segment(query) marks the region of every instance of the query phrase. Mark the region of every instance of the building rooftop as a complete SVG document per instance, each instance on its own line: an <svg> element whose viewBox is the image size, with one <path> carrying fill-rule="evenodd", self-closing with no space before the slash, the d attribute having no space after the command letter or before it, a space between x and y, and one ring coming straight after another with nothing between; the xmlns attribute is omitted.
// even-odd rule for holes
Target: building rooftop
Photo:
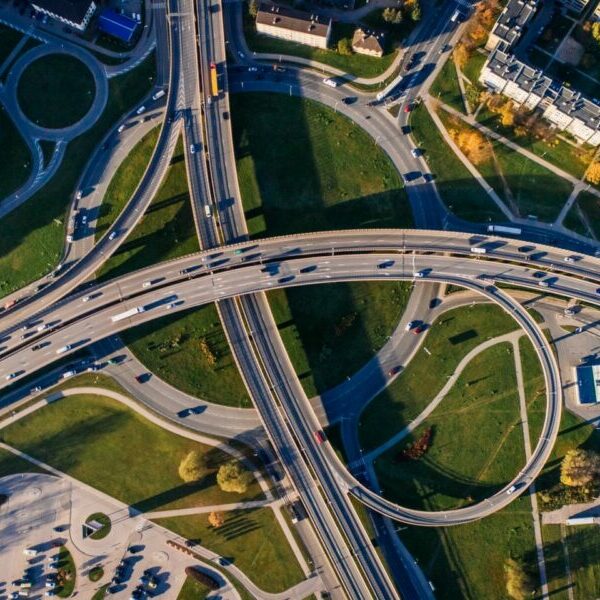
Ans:
<svg viewBox="0 0 600 600"><path fill-rule="evenodd" d="M354 33L352 41L352 48L363 48L372 52L383 53L384 40L385 38L383 33L357 28Z"/></svg>
<svg viewBox="0 0 600 600"><path fill-rule="evenodd" d="M519 60L513 55L506 53L506 44L502 44L491 54L487 67L505 80L515 82L522 90L542 96L549 90L553 83L552 79L544 74L542 70L537 69Z"/></svg>
<svg viewBox="0 0 600 600"><path fill-rule="evenodd" d="M94 2L91 0L32 0L33 6L50 13L54 14L74 23L81 23L86 15L90 6Z"/></svg>
<svg viewBox="0 0 600 600"><path fill-rule="evenodd" d="M315 13L311 13L292 9L286 6L275 5L261 3L257 14L256 21L257 24L263 24L294 31L301 32L316 36L327 37L330 20Z"/></svg>
<svg viewBox="0 0 600 600"><path fill-rule="evenodd" d="M537 8L537 0L510 0L495 23L492 33L505 42L510 46L514 45L522 34L525 26L534 14Z"/></svg>
<svg viewBox="0 0 600 600"><path fill-rule="evenodd" d="M101 12L99 17L98 26L101 31L118 38L126 42L130 42L138 26L137 22L129 17L119 14L114 11L109 9L106 9Z"/></svg>
<svg viewBox="0 0 600 600"><path fill-rule="evenodd" d="M597 130L600 126L600 107L585 97L578 91L572 90L563 86L560 89L554 102L554 104L558 110L582 121L589 127Z"/></svg>
<svg viewBox="0 0 600 600"><path fill-rule="evenodd" d="M600 402L600 365L596 364L597 365L581 365L576 368L578 389L578 395L580 404L594 404Z"/></svg>

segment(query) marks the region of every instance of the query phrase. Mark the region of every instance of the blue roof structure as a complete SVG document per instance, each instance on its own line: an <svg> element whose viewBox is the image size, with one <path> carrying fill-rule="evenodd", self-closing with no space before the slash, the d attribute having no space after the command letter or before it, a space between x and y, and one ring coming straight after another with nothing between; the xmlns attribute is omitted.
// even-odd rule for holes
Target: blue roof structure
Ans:
<svg viewBox="0 0 600 600"><path fill-rule="evenodd" d="M139 24L134 20L124 15L119 14L114 11L109 9L105 9L100 14L98 24L99 30L107 34L117 38L125 42L130 42Z"/></svg>
<svg viewBox="0 0 600 600"><path fill-rule="evenodd" d="M600 402L600 365L598 364L586 365L581 365L576 368L577 376L579 403L582 404L596 404Z"/></svg>

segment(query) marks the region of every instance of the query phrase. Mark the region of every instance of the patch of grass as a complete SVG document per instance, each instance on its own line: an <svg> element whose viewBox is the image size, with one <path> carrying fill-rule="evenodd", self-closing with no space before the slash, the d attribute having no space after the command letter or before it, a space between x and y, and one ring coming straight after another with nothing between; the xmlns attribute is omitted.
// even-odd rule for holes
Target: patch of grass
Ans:
<svg viewBox="0 0 600 600"><path fill-rule="evenodd" d="M69 144L63 162L52 180L29 200L2 220L2 235L0 239L0 297L28 284L52 270L59 260L65 240L66 222L66 211L80 175L89 157L104 135L121 114L136 104L151 89L155 71L155 60L153 54L137 68L121 76L111 79L109 83L110 93L107 105L101 117L92 128Z"/></svg>
<svg viewBox="0 0 600 600"><path fill-rule="evenodd" d="M62 128L78 122L89 110L92 105L96 91L93 76L85 64L73 56L62 54L52 54L40 57L24 69L18 84L18 99L21 109L30 120L44 127L53 128Z"/></svg>
<svg viewBox="0 0 600 600"><path fill-rule="evenodd" d="M268 297L275 319L292 362L306 392L310 396L321 393L342 382L363 366L385 343L395 328L405 309L411 290L411 284L403 282L358 282L309 286L268 292Z"/></svg>
<svg viewBox="0 0 600 600"><path fill-rule="evenodd" d="M61 582L57 587L57 596L61 598L67 598L72 595L75 587L76 579L76 567L72 556L69 550L65 546L61 546L58 553L58 581Z"/></svg>
<svg viewBox="0 0 600 600"><path fill-rule="evenodd" d="M109 516L104 513L97 512L90 515L85 521L86 525L87 524L93 521L100 524L101 528L94 532L89 537L94 540L99 540L104 538L110 533L111 529L111 520ZM100 579L101 575L100 577L96 580Z"/></svg>
<svg viewBox="0 0 600 600"><path fill-rule="evenodd" d="M576 201L577 204L587 218L587 220L593 231L595 236L600 239L600 198L597 197L588 192L583 191L579 194Z"/></svg>
<svg viewBox="0 0 600 600"><path fill-rule="evenodd" d="M557 600L569 600L568 587L568 580L564 554L564 549L562 541L561 526L557 525L542 525L541 531L543 540L544 558L547 574L549 592L551 597Z"/></svg>
<svg viewBox="0 0 600 600"><path fill-rule="evenodd" d="M235 364L214 304L210 304L188 311L167 316L122 332L122 338L131 350L147 369L178 389L196 397L219 404L244 408L252 406L245 387Z"/></svg>
<svg viewBox="0 0 600 600"><path fill-rule="evenodd" d="M538 582L539 576L535 554L535 542L529 500L519 498L506 509L473 523L446 528L424 528L408 527L400 533L401 540L405 543L413 556L417 559L427 578L432 581L436 589L435 596L440 600L504 599L508 597L504 569L504 562L511 557L522 561Z"/></svg>
<svg viewBox="0 0 600 600"><path fill-rule="evenodd" d="M451 58L445 62L445 63L432 85L430 89L431 96L437 98L442 102L449 105L458 111L464 114L465 110L459 85L457 73L455 65Z"/></svg>
<svg viewBox="0 0 600 600"><path fill-rule="evenodd" d="M345 117L312 101L274 94L241 94L231 97L234 139L240 188L250 232L253 237L312 231L366 227L411 227L412 223L410 208L399 176L390 160L364 132Z"/></svg>
<svg viewBox="0 0 600 600"><path fill-rule="evenodd" d="M491 150L489 158L475 165L475 166L492 187L511 209L521 217L534 214L543 221L554 221L567 200L572 190L572 186L569 182L529 159L515 152L500 142L485 137ZM474 132L475 128L441 109L438 113L447 130Z"/></svg>
<svg viewBox="0 0 600 600"><path fill-rule="evenodd" d="M0 66L5 61L23 36L23 34L3 24L0 24Z"/></svg>
<svg viewBox="0 0 600 600"><path fill-rule="evenodd" d="M28 147L10 118L7 114L3 105L0 105L0 200L18 189L27 179L31 170L31 156Z"/></svg>
<svg viewBox="0 0 600 600"><path fill-rule="evenodd" d="M161 127L156 127L145 135L131 151L123 162L119 166L111 180L101 205L96 225L95 240L99 240L110 227L127 203L140 182L152 155Z"/></svg>
<svg viewBox="0 0 600 600"><path fill-rule="evenodd" d="M177 600L204 600L212 591L211 589L190 577L187 577L177 597Z"/></svg>
<svg viewBox="0 0 600 600"><path fill-rule="evenodd" d="M234 502L261 497L262 493L256 482L251 483L245 495L221 492L216 483L216 473L219 463L230 458L220 451L173 434L150 422L130 409L113 400L99 396L82 395L64 398L37 411L4 429L2 433L3 441L104 492L144 512L162 509ZM207 457L207 465L198 483L184 484L178 475L178 466L182 458L191 450L197 450Z"/></svg>
<svg viewBox="0 0 600 600"><path fill-rule="evenodd" d="M474 306L457 308L443 314L430 326L422 346L403 372L381 393L369 404L361 416L359 431L362 447L368 450L375 448L403 428L412 419L416 417L439 392L453 373L460 360L471 350L488 339L514 330L519 326L509 315L497 306L488 304L479 304Z"/></svg>
<svg viewBox="0 0 600 600"><path fill-rule="evenodd" d="M470 80L472 84L478 86L478 82L481 71L485 62L487 58L487 55L478 52L474 52L470 57L465 65L462 69L463 74Z"/></svg>
<svg viewBox="0 0 600 600"><path fill-rule="evenodd" d="M228 559L239 568L257 585L265 591L274 593L283 591L303 580L303 574L271 509L263 508L252 510L237 510L226 513L224 526L216 529L209 525L206 515L195 515L191 517L179 517L156 519L157 523L183 537L194 541Z"/></svg>
<svg viewBox="0 0 600 600"><path fill-rule="evenodd" d="M47 473L44 469L26 460L15 455L9 451L2 448L0 448L0 477L4 477L10 475L24 473Z"/></svg>
<svg viewBox="0 0 600 600"><path fill-rule="evenodd" d="M600 547L598 543L597 528L593 526L571 526L566 531L566 542L568 551L570 568L575 581L575 599L580 600L585 600L596 596L600 587Z"/></svg>
<svg viewBox="0 0 600 600"><path fill-rule="evenodd" d="M384 72L392 63L396 55L396 50L388 50L382 58L378 58L354 53L349 56L340 55L336 50L338 40L344 37L351 37L354 27L344 23L335 23L333 27L330 48L326 50L315 48L302 44L282 40L259 34L256 30L253 18L248 14L248 10L244 6L244 34L248 45L251 51L259 53L269 53L294 56L319 62L335 68L357 77L373 78Z"/></svg>
<svg viewBox="0 0 600 600"><path fill-rule="evenodd" d="M126 240L112 257L102 265L97 275L98 279L105 280L125 274L159 262L199 251L199 246L196 234L185 169L183 146L180 140L177 146L164 182L142 218Z"/></svg>
<svg viewBox="0 0 600 600"><path fill-rule="evenodd" d="M520 136L516 135L513 128L502 126L499 115L491 112L485 107L478 113L477 120L481 123L494 130L512 141L574 176L578 178L582 177L593 156L589 148L576 147L556 137L551 144L530 134Z"/></svg>
<svg viewBox="0 0 600 600"><path fill-rule="evenodd" d="M590 236L590 233L584 222L582 220L579 213L579 209L576 203L575 203L568 212L563 222L564 226L574 232L586 236Z"/></svg>
<svg viewBox="0 0 600 600"><path fill-rule="evenodd" d="M523 382L527 407L530 441L532 448L536 446L542 430L546 407L546 387L542 369L539 359L531 342L528 337L524 336L519 339L519 346L523 376Z"/></svg>
<svg viewBox="0 0 600 600"><path fill-rule="evenodd" d="M108 584L104 585L96 591L92 598L92 600L102 600L105 598L107 587L108 589Z"/></svg>
<svg viewBox="0 0 600 600"><path fill-rule="evenodd" d="M411 123L413 130L413 135L418 146L423 149L425 158L435 179L441 198L449 209L459 217L469 221L482 222L490 222L496 220L505 220L504 216L489 196L477 182L455 154L447 145L424 105L419 105L411 112Z"/></svg>
<svg viewBox="0 0 600 600"><path fill-rule="evenodd" d="M430 510L448 510L483 500L504 485L519 471L524 459L523 436L519 423L520 417L512 344L502 343L487 349L472 359L441 403L420 427L410 435L377 459L375 464L378 480L386 496L403 505ZM429 448L423 457L417 460L403 460L399 457L403 449L421 438L429 427L433 433Z"/></svg>

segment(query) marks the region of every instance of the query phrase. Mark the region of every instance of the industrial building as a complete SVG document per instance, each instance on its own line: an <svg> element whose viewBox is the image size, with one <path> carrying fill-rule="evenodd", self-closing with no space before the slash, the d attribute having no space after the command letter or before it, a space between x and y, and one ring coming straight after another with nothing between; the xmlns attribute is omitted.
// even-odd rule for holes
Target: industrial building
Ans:
<svg viewBox="0 0 600 600"><path fill-rule="evenodd" d="M98 29L102 32L118 39L126 43L131 43L139 24L134 20L126 16L109 9L105 9L100 13L98 21Z"/></svg>
<svg viewBox="0 0 600 600"><path fill-rule="evenodd" d="M32 7L37 11L47 15L54 19L62 22L79 31L85 30L96 9L96 5L93 0L32 0Z"/></svg>
<svg viewBox="0 0 600 600"><path fill-rule="evenodd" d="M575 368L576 374L578 398L579 403L585 405L596 404L600 402L600 364L584 364Z"/></svg>

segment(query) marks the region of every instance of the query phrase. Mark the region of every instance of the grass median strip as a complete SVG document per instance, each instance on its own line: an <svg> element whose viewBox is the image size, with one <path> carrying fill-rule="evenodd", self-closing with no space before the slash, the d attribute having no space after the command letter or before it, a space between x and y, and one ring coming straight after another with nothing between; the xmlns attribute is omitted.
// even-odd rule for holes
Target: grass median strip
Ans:
<svg viewBox="0 0 600 600"><path fill-rule="evenodd" d="M251 510L236 510L225 513L225 522L221 527L215 528L208 524L207 515L198 515L191 517L177 517L157 519L158 524L171 530L185 538L196 542L229 560L240 569L258 586L265 591L274 593L286 590L304 579L301 569L271 509L263 508Z"/></svg>
<svg viewBox="0 0 600 600"><path fill-rule="evenodd" d="M230 458L220 451L169 432L116 401L102 396L79 395L67 397L44 407L2 430L2 441L144 512L157 510L234 502L263 497L257 482L250 483L246 494L223 493L216 484L216 472L219 465ZM206 460L201 478L197 483L184 484L178 474L179 461L191 450L198 450Z"/></svg>
<svg viewBox="0 0 600 600"><path fill-rule="evenodd" d="M18 189L27 179L31 170L32 164L32 158L28 147L16 127L7 113L3 105L0 105L0 199L4 198Z"/></svg>

